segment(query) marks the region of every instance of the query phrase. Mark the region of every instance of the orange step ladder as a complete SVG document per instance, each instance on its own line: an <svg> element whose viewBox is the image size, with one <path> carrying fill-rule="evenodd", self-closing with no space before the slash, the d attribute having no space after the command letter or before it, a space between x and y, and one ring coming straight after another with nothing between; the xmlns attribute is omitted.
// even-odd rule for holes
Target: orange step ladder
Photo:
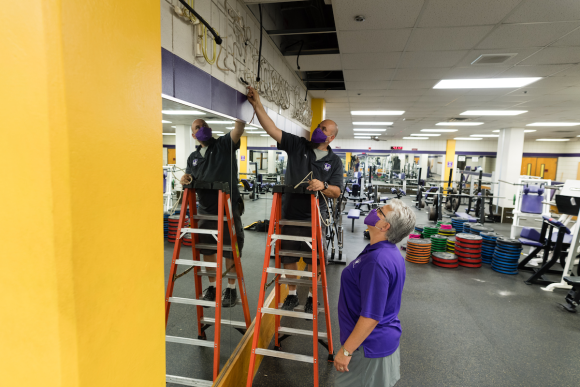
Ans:
<svg viewBox="0 0 580 387"><path fill-rule="evenodd" d="M198 339L170 336L166 335L166 341L177 343L214 348L213 375L213 381L188 378L180 376L166 375L166 382L191 386L211 386L219 374L221 324L227 324L243 332L250 326L251 322L243 274L240 259L234 223L229 186L228 182L208 182L194 181L185 188L177 230L178 234L175 244L165 299L165 323L167 327L170 308L172 303L195 305L197 310ZM239 301L242 305L245 322L237 322L221 319L221 285L223 276L237 279L240 296ZM218 215L197 215L196 190L218 190ZM196 299L182 298L173 296L175 280L192 270L194 271L195 291ZM202 294L201 276L216 276L216 301L201 300ZM223 251L233 251L233 256L236 275L227 273L221 274L223 254ZM192 253L193 259L180 259L180 252L182 244L182 237L188 233L192 234ZM200 249L217 251L216 263L200 261ZM198 220L217 220L217 230L198 229ZM216 240L216 244L199 243L199 234L203 233L212 235ZM227 220L231 246L224 246L224 220ZM215 307L215 319L204 317L203 307ZM213 342L207 340L205 332L213 324L215 328ZM190 228L184 228L186 214L189 207ZM186 270L177 275L177 266L190 266ZM215 267L215 273L199 270L208 267Z"/></svg>
<svg viewBox="0 0 580 387"><path fill-rule="evenodd" d="M273 192L273 200L263 267L262 277L255 324L247 383L247 387L252 386L254 373L254 368L256 355L261 355L305 362L313 364L314 378L314 386L318 387L318 342L328 349L328 361L333 361L333 350L325 265L325 260L323 252L322 237L318 203L318 193L306 190L303 186L297 188L289 186L275 186ZM313 313L305 313L302 305L298 307L293 311L280 310L280 287L282 283L287 284L312 286ZM311 196L311 221L286 220L282 219L282 197L283 193L303 194ZM312 249L312 272L305 271L281 269L280 256L288 256L303 257L306 253L302 251L281 250L281 240L301 241L307 243ZM260 331L262 313L275 314L275 350L271 350L257 347ZM312 356L282 352L280 342L289 336L305 336L312 337L313 351ZM279 326L282 316L312 320L313 324L312 331ZM275 300L276 308L270 308L264 307L265 294L268 274L275 274ZM312 233L311 237L294 236L281 234L281 229L283 225L311 227ZM326 332L318 332L318 316L321 312L325 314ZM318 308L318 286L322 287L322 297L324 301L324 308ZM270 267L270 261L272 243L275 243L275 267ZM288 275L309 277L309 280L281 278L281 275ZM320 270L321 283L317 278ZM320 267L316 264L320 256Z"/></svg>

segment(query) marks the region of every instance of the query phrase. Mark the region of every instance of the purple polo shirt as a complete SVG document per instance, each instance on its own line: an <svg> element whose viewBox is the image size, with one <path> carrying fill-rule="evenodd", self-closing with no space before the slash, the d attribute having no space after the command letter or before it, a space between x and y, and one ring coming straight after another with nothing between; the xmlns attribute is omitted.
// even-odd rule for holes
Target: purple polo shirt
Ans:
<svg viewBox="0 0 580 387"><path fill-rule="evenodd" d="M396 245L385 240L374 244L367 245L361 254L344 269L341 276L341 284L338 307L338 314L340 330L340 340L343 345L351 334L360 316L373 319L380 322L362 344L366 358L377 358L389 356L397 350L402 330L398 316L406 273L404 260Z"/></svg>

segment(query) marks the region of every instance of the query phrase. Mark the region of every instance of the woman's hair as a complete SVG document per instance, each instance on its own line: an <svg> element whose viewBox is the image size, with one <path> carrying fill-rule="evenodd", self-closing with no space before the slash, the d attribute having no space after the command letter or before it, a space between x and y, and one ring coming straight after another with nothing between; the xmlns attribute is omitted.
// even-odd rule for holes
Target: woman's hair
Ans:
<svg viewBox="0 0 580 387"><path fill-rule="evenodd" d="M414 228L416 220L416 216L412 209L399 199L393 199L389 201L390 210L386 215L385 219L390 225L390 227L386 234L386 239L390 242L394 244L398 243L408 236Z"/></svg>

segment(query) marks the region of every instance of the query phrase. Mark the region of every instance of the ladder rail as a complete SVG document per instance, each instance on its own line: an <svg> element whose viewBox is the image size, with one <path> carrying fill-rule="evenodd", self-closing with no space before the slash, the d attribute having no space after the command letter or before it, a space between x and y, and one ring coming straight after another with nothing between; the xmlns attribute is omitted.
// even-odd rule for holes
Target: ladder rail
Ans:
<svg viewBox="0 0 580 387"><path fill-rule="evenodd" d="M312 291L313 313L313 350L314 386L319 386L318 363L318 314L316 309L318 306L318 289L317 282L318 272L317 268L318 254L317 255L320 240L317 236L321 237L321 233L319 229L319 223L318 202L316 197L312 194L311 199L311 220L312 224L311 228L312 242L312 262L311 266L312 272ZM324 263L321 256L321 267ZM278 325L275 330L278 330Z"/></svg>
<svg viewBox="0 0 580 387"><path fill-rule="evenodd" d="M197 228L198 226L196 198L196 192L194 188L186 198L188 203L190 218L190 227ZM203 325L201 321L204 317L204 308L199 304L196 308L197 323L198 329L198 339L205 339L206 335L203 329ZM202 298L202 285L201 280L198 280L198 274L201 268L197 266L194 266L194 276L195 278L194 283L196 300ZM192 259L195 261L201 261L200 253L196 246L199 242L199 234L191 234L192 244Z"/></svg>
<svg viewBox="0 0 580 387"><path fill-rule="evenodd" d="M216 260L217 264L216 270L216 295L215 299L216 303L214 333L214 342L218 344L214 348L213 379L215 382L219 373L220 350L221 334L221 315L222 311L221 298L222 281L221 270L222 272L221 266L223 261L224 225L223 221L218 220L217 224L218 228L217 243L218 247ZM224 213L224 196L221 190L218 195L218 219L223 219ZM196 281L201 282L201 277L196 276Z"/></svg>

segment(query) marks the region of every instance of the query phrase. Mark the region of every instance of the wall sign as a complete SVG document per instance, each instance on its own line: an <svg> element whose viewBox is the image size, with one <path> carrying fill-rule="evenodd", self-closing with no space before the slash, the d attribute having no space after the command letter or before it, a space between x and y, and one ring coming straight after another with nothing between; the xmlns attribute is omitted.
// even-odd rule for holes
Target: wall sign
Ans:
<svg viewBox="0 0 580 387"><path fill-rule="evenodd" d="M391 149L394 150L401 150L404 148L401 146L391 146Z"/></svg>
<svg viewBox="0 0 580 387"><path fill-rule="evenodd" d="M241 161L246 161L246 156L245 155L241 155Z"/></svg>
<svg viewBox="0 0 580 387"><path fill-rule="evenodd" d="M464 161L466 160L466 156L458 156L458 161Z"/></svg>
<svg viewBox="0 0 580 387"><path fill-rule="evenodd" d="M479 157L477 156L472 156L472 161L474 162L478 162Z"/></svg>
<svg viewBox="0 0 580 387"><path fill-rule="evenodd" d="M453 163L452 161L448 161L447 164L447 168L452 168L453 164Z"/></svg>

